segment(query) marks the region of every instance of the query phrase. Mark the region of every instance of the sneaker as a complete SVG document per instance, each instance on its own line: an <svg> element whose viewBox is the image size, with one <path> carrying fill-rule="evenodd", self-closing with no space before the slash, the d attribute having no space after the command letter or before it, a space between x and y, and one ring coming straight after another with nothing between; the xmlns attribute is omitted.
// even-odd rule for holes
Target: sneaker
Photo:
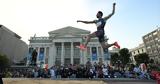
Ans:
<svg viewBox="0 0 160 84"><path fill-rule="evenodd" d="M115 46L120 49L120 45L116 42L115 41L114 46Z"/></svg>

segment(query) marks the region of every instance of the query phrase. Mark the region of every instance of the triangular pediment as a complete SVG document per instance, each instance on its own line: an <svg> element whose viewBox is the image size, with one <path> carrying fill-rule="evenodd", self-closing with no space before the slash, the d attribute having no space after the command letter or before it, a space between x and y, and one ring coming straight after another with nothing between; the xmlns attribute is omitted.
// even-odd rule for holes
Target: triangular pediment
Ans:
<svg viewBox="0 0 160 84"><path fill-rule="evenodd" d="M68 26L66 27L52 31L49 32L49 35L53 34L58 35L67 35L71 34L71 35L84 34L89 34L90 32L91 31L81 29L79 28Z"/></svg>

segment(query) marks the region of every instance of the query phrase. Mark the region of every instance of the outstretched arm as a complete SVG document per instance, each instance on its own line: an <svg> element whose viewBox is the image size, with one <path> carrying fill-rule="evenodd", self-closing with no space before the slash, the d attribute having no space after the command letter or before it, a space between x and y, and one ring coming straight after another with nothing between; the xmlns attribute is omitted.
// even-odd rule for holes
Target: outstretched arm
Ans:
<svg viewBox="0 0 160 84"><path fill-rule="evenodd" d="M105 17L103 18L106 20L108 20L113 14L114 16L115 11L115 7L116 3L113 3L113 8L112 13Z"/></svg>
<svg viewBox="0 0 160 84"><path fill-rule="evenodd" d="M81 22L86 24L90 24L95 23L95 19L94 21L87 21L77 20L77 22Z"/></svg>

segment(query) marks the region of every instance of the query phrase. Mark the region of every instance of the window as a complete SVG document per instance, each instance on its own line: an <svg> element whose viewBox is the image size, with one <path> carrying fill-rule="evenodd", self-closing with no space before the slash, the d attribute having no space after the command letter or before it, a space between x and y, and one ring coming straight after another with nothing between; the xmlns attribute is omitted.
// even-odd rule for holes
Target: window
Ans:
<svg viewBox="0 0 160 84"><path fill-rule="evenodd" d="M146 44L150 44L149 40L148 42L147 40Z"/></svg>
<svg viewBox="0 0 160 84"><path fill-rule="evenodd" d="M158 41L158 37L156 37L155 40Z"/></svg>
<svg viewBox="0 0 160 84"><path fill-rule="evenodd" d="M157 46L160 44L156 43L156 47Z"/></svg>
<svg viewBox="0 0 160 84"><path fill-rule="evenodd" d="M74 56L76 57L80 57L80 49L78 48L74 48Z"/></svg>
<svg viewBox="0 0 160 84"><path fill-rule="evenodd" d="M142 54L144 52L142 48Z"/></svg>
<svg viewBox="0 0 160 84"><path fill-rule="evenodd" d="M153 35L157 35L157 31L156 30L153 34Z"/></svg>
<svg viewBox="0 0 160 84"><path fill-rule="evenodd" d="M74 58L74 64L80 64L80 58Z"/></svg>
<svg viewBox="0 0 160 84"><path fill-rule="evenodd" d="M71 55L71 48L69 47L65 47L65 55L66 57L70 57Z"/></svg>
<svg viewBox="0 0 160 84"><path fill-rule="evenodd" d="M148 39L148 36L145 36L144 39Z"/></svg>
<svg viewBox="0 0 160 84"><path fill-rule="evenodd" d="M57 56L61 56L61 48L62 47L58 46L56 48L56 54Z"/></svg>
<svg viewBox="0 0 160 84"><path fill-rule="evenodd" d="M65 58L64 63L66 64L64 65L69 65L71 61L71 59L69 58Z"/></svg>
<svg viewBox="0 0 160 84"><path fill-rule="evenodd" d="M56 58L55 63L56 65L60 65L61 63L61 59L60 58Z"/></svg>
<svg viewBox="0 0 160 84"><path fill-rule="evenodd" d="M147 49L150 49L152 47L148 46Z"/></svg>
<svg viewBox="0 0 160 84"><path fill-rule="evenodd" d="M135 55L135 52L134 53Z"/></svg>
<svg viewBox="0 0 160 84"><path fill-rule="evenodd" d="M155 40L150 40L150 43L153 43L154 41Z"/></svg>

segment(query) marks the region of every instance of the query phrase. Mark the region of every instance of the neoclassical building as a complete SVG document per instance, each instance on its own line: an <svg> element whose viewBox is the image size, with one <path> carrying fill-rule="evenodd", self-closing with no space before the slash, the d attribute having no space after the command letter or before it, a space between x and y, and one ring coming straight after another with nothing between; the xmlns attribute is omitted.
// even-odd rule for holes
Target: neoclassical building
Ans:
<svg viewBox="0 0 160 84"><path fill-rule="evenodd" d="M88 61L93 62L91 63L98 62L109 63L110 57L110 53L105 53L102 48L98 41L98 39L96 38L91 39L91 40L87 46L87 47L86 51L82 51L78 48L76 46L81 44L83 42L83 38L82 37L87 35L91 32L90 31L84 30L82 29L69 26L56 30L48 32L49 33L49 37L31 37L29 40L30 44L29 45L29 54L28 59L32 58L31 57L31 54L34 49L36 50L38 54L37 57L37 64L39 64L42 62L46 64L50 67L56 64L60 65L73 64L84 64ZM118 50L113 50L110 52L118 52ZM29 59L28 62L29 64Z"/></svg>
<svg viewBox="0 0 160 84"><path fill-rule="evenodd" d="M146 53L146 49L144 43L142 43L137 46L137 47L130 49L131 57L130 58L133 64L136 64L135 57L135 56L139 54Z"/></svg>
<svg viewBox="0 0 160 84"><path fill-rule="evenodd" d="M144 45L146 49L146 52L149 56L151 60L152 58L155 62L156 63L160 63L160 27L159 27L154 30L148 33L142 37L144 44Z"/></svg>

